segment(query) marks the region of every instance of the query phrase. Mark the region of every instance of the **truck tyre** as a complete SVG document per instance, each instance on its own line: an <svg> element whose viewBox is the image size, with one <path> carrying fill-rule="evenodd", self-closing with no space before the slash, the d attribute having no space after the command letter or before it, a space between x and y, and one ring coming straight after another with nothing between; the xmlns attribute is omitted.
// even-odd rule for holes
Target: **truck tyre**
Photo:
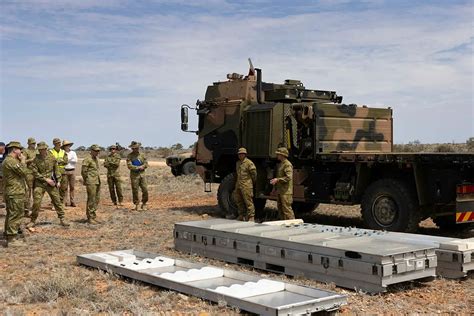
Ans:
<svg viewBox="0 0 474 316"><path fill-rule="evenodd" d="M413 232L417 230L420 217L419 210L416 199L410 188L405 182L395 179L384 179L374 182L369 186L364 194L361 205L362 214L362 218L366 226L371 229L380 229L392 231Z"/></svg>
<svg viewBox="0 0 474 316"><path fill-rule="evenodd" d="M300 215L310 213L314 211L319 205L319 203L311 203L296 201L295 200L292 204L292 208L295 213Z"/></svg>
<svg viewBox="0 0 474 316"><path fill-rule="evenodd" d="M232 173L224 177L219 186L217 194L218 204L220 208L222 216L233 218L237 217L238 213L237 206L233 200L232 195L235 188L235 175Z"/></svg>
<svg viewBox="0 0 474 316"><path fill-rule="evenodd" d="M185 163L184 163L182 167L182 174L187 175L195 174L196 172L196 165L194 161L189 161Z"/></svg>
<svg viewBox="0 0 474 316"><path fill-rule="evenodd" d="M176 177L180 175L179 171L177 169L173 168L171 168L171 173Z"/></svg>

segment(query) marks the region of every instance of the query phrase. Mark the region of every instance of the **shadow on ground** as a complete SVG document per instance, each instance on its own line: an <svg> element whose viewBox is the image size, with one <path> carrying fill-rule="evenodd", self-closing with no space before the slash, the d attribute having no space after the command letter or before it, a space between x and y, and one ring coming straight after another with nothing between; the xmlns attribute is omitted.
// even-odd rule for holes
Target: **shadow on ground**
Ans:
<svg viewBox="0 0 474 316"><path fill-rule="evenodd" d="M221 217L221 212L218 206L212 205L203 205L199 206L193 206L175 207L169 208L167 209L175 215L179 215L185 213L195 214L202 215L207 214L211 216L217 217Z"/></svg>

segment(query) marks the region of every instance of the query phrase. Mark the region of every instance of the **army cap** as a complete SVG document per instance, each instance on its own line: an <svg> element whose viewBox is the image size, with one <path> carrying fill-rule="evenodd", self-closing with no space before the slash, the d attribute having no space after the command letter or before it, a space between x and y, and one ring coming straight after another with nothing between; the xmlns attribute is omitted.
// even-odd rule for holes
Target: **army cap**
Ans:
<svg viewBox="0 0 474 316"><path fill-rule="evenodd" d="M289 152L288 152L287 148L283 147L281 147L277 149L275 153L278 155L279 154L283 156L287 157L289 156Z"/></svg>
<svg viewBox="0 0 474 316"><path fill-rule="evenodd" d="M7 147L10 148L14 148L23 149L23 146L19 143L21 142L15 141L10 141L12 142L8 143Z"/></svg>
<svg viewBox="0 0 474 316"><path fill-rule="evenodd" d="M136 148L140 148L141 145L142 144L136 141L132 141L130 145L128 147L132 149Z"/></svg>
<svg viewBox="0 0 474 316"><path fill-rule="evenodd" d="M242 148L244 147L240 148L239 147L238 154L246 154L247 156L247 152L246 148Z"/></svg>
<svg viewBox="0 0 474 316"><path fill-rule="evenodd" d="M37 145L37 149L39 150L48 149L48 145L43 141L39 142Z"/></svg>
<svg viewBox="0 0 474 316"><path fill-rule="evenodd" d="M52 142L53 142L54 145L58 143L61 143L61 140L58 138L54 138Z"/></svg>
<svg viewBox="0 0 474 316"><path fill-rule="evenodd" d="M27 140L28 145L32 144L36 144L36 142L35 138L32 137L28 138L28 142Z"/></svg>
<svg viewBox="0 0 474 316"><path fill-rule="evenodd" d="M93 151L100 151L101 149L99 145L95 144L94 144L90 146L90 150Z"/></svg>
<svg viewBox="0 0 474 316"><path fill-rule="evenodd" d="M117 146L116 145L112 145L108 147L109 150L116 149L117 149Z"/></svg>
<svg viewBox="0 0 474 316"><path fill-rule="evenodd" d="M60 147L64 147L70 145L72 146L74 143L70 141L66 140L63 140L62 146Z"/></svg>

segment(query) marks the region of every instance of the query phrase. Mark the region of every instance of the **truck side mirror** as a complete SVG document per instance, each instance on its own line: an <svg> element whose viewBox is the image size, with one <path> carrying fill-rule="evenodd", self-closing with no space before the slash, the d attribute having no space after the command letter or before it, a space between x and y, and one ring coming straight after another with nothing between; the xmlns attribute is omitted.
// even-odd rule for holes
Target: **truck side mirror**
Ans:
<svg viewBox="0 0 474 316"><path fill-rule="evenodd" d="M187 130L188 132L188 106L186 105L182 105L181 108L181 130L186 132Z"/></svg>

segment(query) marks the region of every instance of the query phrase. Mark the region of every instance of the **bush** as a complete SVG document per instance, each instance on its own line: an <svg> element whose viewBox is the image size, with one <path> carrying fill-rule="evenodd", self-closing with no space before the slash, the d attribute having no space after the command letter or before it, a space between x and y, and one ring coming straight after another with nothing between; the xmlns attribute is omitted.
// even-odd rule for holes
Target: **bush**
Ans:
<svg viewBox="0 0 474 316"><path fill-rule="evenodd" d="M470 151L474 151L474 137L470 137L466 142L467 150Z"/></svg>
<svg viewBox="0 0 474 316"><path fill-rule="evenodd" d="M436 145L435 152L454 152L455 150L452 145L448 144L441 144L437 146Z"/></svg>
<svg viewBox="0 0 474 316"><path fill-rule="evenodd" d="M24 286L24 296L22 301L26 303L32 303L53 302L60 298L77 299L88 301L95 301L97 298L97 294L94 288L91 287L91 281L76 274L69 273L65 270L61 270L51 276L42 278L34 281L26 282Z"/></svg>

